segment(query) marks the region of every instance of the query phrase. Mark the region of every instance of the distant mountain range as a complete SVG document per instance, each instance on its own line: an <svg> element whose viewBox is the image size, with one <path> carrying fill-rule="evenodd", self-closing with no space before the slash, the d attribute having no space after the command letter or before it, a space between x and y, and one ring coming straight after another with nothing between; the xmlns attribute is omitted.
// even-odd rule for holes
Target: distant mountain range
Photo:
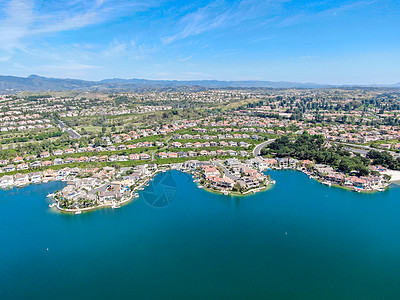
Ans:
<svg viewBox="0 0 400 300"><path fill-rule="evenodd" d="M26 78L13 76L0 76L0 91L59 91L80 90L103 91L121 91L151 89L180 89L186 87L191 87L199 89L204 88L321 88L344 87L350 87L350 85L342 86L329 85L310 83L285 82L257 81L229 81L207 80L180 81L174 80L157 80L135 79L107 79L99 81L88 81L76 79L71 79L49 78L35 75L31 75ZM400 88L400 82L396 84L380 85L358 86L359 87L377 87Z"/></svg>

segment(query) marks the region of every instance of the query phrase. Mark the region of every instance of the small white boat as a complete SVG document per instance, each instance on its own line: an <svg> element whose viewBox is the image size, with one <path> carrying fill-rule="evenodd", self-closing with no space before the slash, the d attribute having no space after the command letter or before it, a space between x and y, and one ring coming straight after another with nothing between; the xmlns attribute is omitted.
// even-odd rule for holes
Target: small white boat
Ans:
<svg viewBox="0 0 400 300"><path fill-rule="evenodd" d="M81 210L79 209L75 212L76 216L77 214L81 214Z"/></svg>
<svg viewBox="0 0 400 300"><path fill-rule="evenodd" d="M227 191L223 191L224 196L225 195L229 195L229 192Z"/></svg>
<svg viewBox="0 0 400 300"><path fill-rule="evenodd" d="M203 188L203 186L202 185L198 185L198 188Z"/></svg>
<svg viewBox="0 0 400 300"><path fill-rule="evenodd" d="M53 197L55 195L52 193L50 193L46 196L49 197Z"/></svg>
<svg viewBox="0 0 400 300"><path fill-rule="evenodd" d="M377 191L382 192L386 190L383 188L378 188Z"/></svg>
<svg viewBox="0 0 400 300"><path fill-rule="evenodd" d="M134 197L137 198L139 197L139 194L138 193L134 193Z"/></svg>
<svg viewBox="0 0 400 300"><path fill-rule="evenodd" d="M51 208L57 205L55 204L57 203L51 203L50 205L49 203L49 208Z"/></svg>

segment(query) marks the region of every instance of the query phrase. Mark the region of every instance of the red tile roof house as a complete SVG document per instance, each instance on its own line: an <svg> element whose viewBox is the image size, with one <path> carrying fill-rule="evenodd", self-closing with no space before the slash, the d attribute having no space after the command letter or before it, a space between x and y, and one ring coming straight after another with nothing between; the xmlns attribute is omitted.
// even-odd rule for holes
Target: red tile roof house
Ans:
<svg viewBox="0 0 400 300"><path fill-rule="evenodd" d="M336 173L329 173L325 178L328 180L339 184L343 182L345 177L344 174Z"/></svg>
<svg viewBox="0 0 400 300"><path fill-rule="evenodd" d="M49 166L53 164L53 162L51 161L43 161L42 164L42 166Z"/></svg>
<svg viewBox="0 0 400 300"><path fill-rule="evenodd" d="M202 147L202 144L199 142L197 142L192 145L195 147Z"/></svg>
<svg viewBox="0 0 400 300"><path fill-rule="evenodd" d="M180 147L183 145L179 142L175 142L171 144L173 145L171 146L176 147Z"/></svg>
<svg viewBox="0 0 400 300"><path fill-rule="evenodd" d="M202 150L198 153L203 156L207 156L209 154L207 150Z"/></svg>
<svg viewBox="0 0 400 300"><path fill-rule="evenodd" d="M65 149L65 154L70 154L75 153L75 149L71 148L70 148L66 150Z"/></svg>
<svg viewBox="0 0 400 300"><path fill-rule="evenodd" d="M225 155L226 153L226 151L221 149L216 150L217 154L220 155Z"/></svg>
<svg viewBox="0 0 400 300"><path fill-rule="evenodd" d="M225 189L230 189L232 188L234 184L234 180L231 179L227 177L224 177L222 178L218 176L212 176L206 178L216 187L222 188Z"/></svg>
<svg viewBox="0 0 400 300"><path fill-rule="evenodd" d="M134 154L130 154L129 157L130 160L139 160L140 159L140 155L136 153Z"/></svg>
<svg viewBox="0 0 400 300"><path fill-rule="evenodd" d="M84 156L82 157L80 157L76 159L76 162L80 163L85 162L89 161L88 160L88 157Z"/></svg>
<svg viewBox="0 0 400 300"><path fill-rule="evenodd" d="M63 153L63 151L61 150L56 150L52 153L56 156L64 154Z"/></svg>
<svg viewBox="0 0 400 300"><path fill-rule="evenodd" d="M167 158L167 154L164 152L159 152L157 155L158 157L163 159L166 158Z"/></svg>
<svg viewBox="0 0 400 300"><path fill-rule="evenodd" d="M40 154L40 158L46 158L50 156L50 153L48 152L44 152Z"/></svg>
<svg viewBox="0 0 400 300"><path fill-rule="evenodd" d="M49 180L54 180L56 175L56 172L55 171L51 169L46 169L48 170L43 171L43 178Z"/></svg>
<svg viewBox="0 0 400 300"><path fill-rule="evenodd" d="M204 177L220 176L220 172L216 169L218 168L212 167L205 167L204 170Z"/></svg>
<svg viewBox="0 0 400 300"><path fill-rule="evenodd" d="M14 157L16 158L12 159L12 162L15 163L22 163L24 161L22 157Z"/></svg>
<svg viewBox="0 0 400 300"><path fill-rule="evenodd" d="M22 164L18 164L16 169L19 170L24 170L28 169L28 164L26 163L20 163Z"/></svg>
<svg viewBox="0 0 400 300"><path fill-rule="evenodd" d="M248 176L252 176L258 173L256 170L248 168L242 168L242 170L241 170L244 174Z"/></svg>
<svg viewBox="0 0 400 300"><path fill-rule="evenodd" d="M29 183L29 175L27 174L16 174L14 177L14 184L18 186L25 185Z"/></svg>
<svg viewBox="0 0 400 300"><path fill-rule="evenodd" d="M174 152L169 152L168 155L169 158L177 158L178 156L178 154Z"/></svg>
<svg viewBox="0 0 400 300"><path fill-rule="evenodd" d="M365 187L367 183L368 182L364 179L359 178L355 176L352 176L348 178L348 179L353 186L358 187Z"/></svg>
<svg viewBox="0 0 400 300"><path fill-rule="evenodd" d="M302 166L303 168L307 168L309 165L313 164L313 161L309 160L303 160L302 162Z"/></svg>
<svg viewBox="0 0 400 300"><path fill-rule="evenodd" d="M106 155L102 155L104 156L100 156L98 159L99 162L106 162L108 160L108 156Z"/></svg>

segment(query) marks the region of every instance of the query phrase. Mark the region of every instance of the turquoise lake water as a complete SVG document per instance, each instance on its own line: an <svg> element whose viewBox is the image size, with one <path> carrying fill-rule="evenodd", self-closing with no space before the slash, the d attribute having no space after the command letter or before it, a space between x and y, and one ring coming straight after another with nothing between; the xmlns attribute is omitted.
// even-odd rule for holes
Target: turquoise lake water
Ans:
<svg viewBox="0 0 400 300"><path fill-rule="evenodd" d="M246 197L230 197L212 194L196 187L187 174L174 171L160 175L154 179L154 192L150 186L138 200L115 210L109 208L79 215L61 214L48 207L47 194L61 188L64 183L57 182L0 192L0 299L108 299L113 298L164 299L400 299L400 188L396 187L382 193L362 194L325 186L307 178L304 174L292 171L275 171L269 173L278 182L271 190ZM167 177L174 182L166 193L175 200L162 209L149 206L149 197L156 197L164 191L160 183Z"/></svg>

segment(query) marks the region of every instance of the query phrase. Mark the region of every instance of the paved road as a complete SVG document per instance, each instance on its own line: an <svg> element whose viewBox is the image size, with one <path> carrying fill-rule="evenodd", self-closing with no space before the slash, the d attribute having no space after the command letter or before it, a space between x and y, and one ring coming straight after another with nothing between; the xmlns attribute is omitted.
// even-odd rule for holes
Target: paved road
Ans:
<svg viewBox="0 0 400 300"><path fill-rule="evenodd" d="M226 177L229 177L231 179L236 181L236 180L240 179L239 177L235 176L221 163L217 163L217 165L221 167Z"/></svg>
<svg viewBox="0 0 400 300"><path fill-rule="evenodd" d="M69 127L63 122L59 120L57 121L63 131L67 132L70 136L71 138L76 139L80 139L81 137L81 135L76 132L76 131Z"/></svg>
<svg viewBox="0 0 400 300"><path fill-rule="evenodd" d="M349 147L345 147L344 149L351 152L356 153L358 153L362 155L366 155L369 151L367 150L357 149Z"/></svg>
<svg viewBox="0 0 400 300"><path fill-rule="evenodd" d="M362 154L366 154L367 153L371 150L375 150L381 152L386 151L392 154L396 157L400 157L400 154L393 151L388 150L384 149L379 149L367 146L351 144L349 143L335 142L333 143L340 144L346 146L346 149L350 151ZM355 147L360 148L364 150L357 149L353 148Z"/></svg>
<svg viewBox="0 0 400 300"><path fill-rule="evenodd" d="M151 156L151 160L154 161L155 159L156 152L160 152L163 150L161 149L169 148L169 143L172 138L172 136L168 138L165 142L166 142L166 146L163 146L163 147L159 149L155 149L152 153Z"/></svg>
<svg viewBox="0 0 400 300"><path fill-rule="evenodd" d="M261 155L261 149L270 144L274 142L277 139L271 139L256 146L253 151L253 155L256 157Z"/></svg>

